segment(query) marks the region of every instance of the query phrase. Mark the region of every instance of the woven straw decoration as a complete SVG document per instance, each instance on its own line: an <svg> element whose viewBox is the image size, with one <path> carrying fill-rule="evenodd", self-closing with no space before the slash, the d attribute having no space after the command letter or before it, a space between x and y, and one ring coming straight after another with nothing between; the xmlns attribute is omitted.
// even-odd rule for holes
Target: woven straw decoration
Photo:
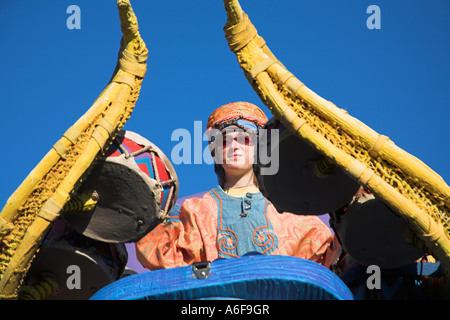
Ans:
<svg viewBox="0 0 450 320"><path fill-rule="evenodd" d="M116 69L111 80L91 107L63 136L32 171L8 200L0 215L0 298L7 299L17 298L19 288L42 241L53 222L62 212L63 208L96 161L108 147L130 116L139 95L142 81L146 72L146 62L148 51L139 34L137 20L128 0L117 0L123 36Z"/></svg>
<svg viewBox="0 0 450 320"><path fill-rule="evenodd" d="M385 136L380 135L364 124L330 102L317 95L303 84L278 61L250 21L237 0L224 0L228 18L224 31L230 48L236 55L239 63L250 83L263 102L290 132L307 142L334 164L344 169L352 179L368 188L403 218L408 222L414 233L409 239L413 244L424 249L441 262L447 275L450 276L450 218L449 214L450 202L450 189L443 179L417 158L399 148Z"/></svg>

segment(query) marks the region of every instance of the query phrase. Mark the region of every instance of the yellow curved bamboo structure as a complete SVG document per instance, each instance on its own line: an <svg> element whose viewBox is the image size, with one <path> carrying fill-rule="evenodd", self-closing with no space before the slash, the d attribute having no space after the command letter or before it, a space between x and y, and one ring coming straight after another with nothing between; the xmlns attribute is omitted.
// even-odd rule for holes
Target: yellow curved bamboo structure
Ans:
<svg viewBox="0 0 450 320"><path fill-rule="evenodd" d="M0 214L0 297L4 299L17 299L17 292L43 239L53 222L61 213L63 208L75 191L94 163L108 147L118 132L129 118L139 95L142 81L146 72L147 48L140 36L136 17L128 0L116 0L123 34L116 68L110 81L90 108L73 126L68 129L10 197Z"/></svg>
<svg viewBox="0 0 450 320"><path fill-rule="evenodd" d="M236 55L239 63L250 83L261 99L274 115L293 134L307 142L334 164L344 169L352 179L367 187L410 224L415 235L410 240L427 251L440 261L448 277L450 277L450 218L449 214L450 202L450 189L443 179L420 160L395 145L388 137L379 134L329 101L325 100L308 88L282 65L270 51L262 37L257 32L237 0L224 0L225 8L227 12L227 22L224 28L226 38L230 48Z"/></svg>

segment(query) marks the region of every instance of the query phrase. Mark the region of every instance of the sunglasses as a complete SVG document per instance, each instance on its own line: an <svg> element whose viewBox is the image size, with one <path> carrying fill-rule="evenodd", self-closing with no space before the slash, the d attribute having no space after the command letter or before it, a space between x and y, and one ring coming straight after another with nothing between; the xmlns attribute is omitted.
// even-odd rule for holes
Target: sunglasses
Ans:
<svg viewBox="0 0 450 320"><path fill-rule="evenodd" d="M225 134L222 138L222 142L223 148L225 148L232 145L233 141L236 141L238 144L247 146L251 146L255 145L255 137L246 133L240 133L242 134L233 135L229 135Z"/></svg>

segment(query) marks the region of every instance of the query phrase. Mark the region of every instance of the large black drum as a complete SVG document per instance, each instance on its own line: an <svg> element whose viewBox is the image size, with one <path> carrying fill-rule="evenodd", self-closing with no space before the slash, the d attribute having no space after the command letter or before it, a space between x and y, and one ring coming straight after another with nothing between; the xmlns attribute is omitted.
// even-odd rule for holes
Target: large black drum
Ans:
<svg viewBox="0 0 450 320"><path fill-rule="evenodd" d="M28 272L20 292L20 299L57 300L87 300L99 290L105 286L120 279L124 274L128 259L128 255L125 245L121 243L106 243L86 237L74 231L62 219L55 221L34 259Z"/></svg>
<svg viewBox="0 0 450 320"><path fill-rule="evenodd" d="M124 243L137 241L149 232L166 217L175 203L179 189L177 175L171 163L161 150L148 140L133 132L127 131L121 131L105 154L103 159L95 166L85 182L81 186L77 193L90 192L95 193L98 199L94 208L89 211L64 213L63 217L77 232L93 239L110 243Z"/></svg>
<svg viewBox="0 0 450 320"><path fill-rule="evenodd" d="M330 223L338 235L344 250L357 262L363 265L376 265L382 268L398 268L414 262L416 260L426 255L422 250L416 247L407 241L408 234L413 234L408 223L403 219L392 211L384 202L377 198L369 191L361 188L349 204L331 214Z"/></svg>
<svg viewBox="0 0 450 320"><path fill-rule="evenodd" d="M264 135L260 135L260 149L262 144L266 145L272 159L278 157L279 169L274 173L264 174L265 165L259 156L257 175L261 191L267 198L271 200L278 211L306 215L319 215L327 213L342 207L350 201L359 188L359 184L355 182L342 170L334 166L330 167L325 158L308 144L290 133L276 118L271 118L264 127L267 131L267 141L264 141ZM275 139L275 130L279 138Z"/></svg>

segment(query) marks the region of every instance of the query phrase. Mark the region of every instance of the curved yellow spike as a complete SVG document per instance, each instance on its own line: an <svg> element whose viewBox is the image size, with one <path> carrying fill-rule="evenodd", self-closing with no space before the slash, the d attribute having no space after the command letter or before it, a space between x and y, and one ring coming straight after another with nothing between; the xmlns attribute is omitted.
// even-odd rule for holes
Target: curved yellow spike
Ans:
<svg viewBox="0 0 450 320"><path fill-rule="evenodd" d="M225 27L225 29L237 24L243 20L245 14L237 0L231 0L229 1L224 1L225 6L227 13L228 18Z"/></svg>
<svg viewBox="0 0 450 320"><path fill-rule="evenodd" d="M443 265L447 275L450 276L450 188L440 176L418 159L395 145L388 137L379 134L329 101L325 100L307 87L283 66L272 53L236 0L224 0L228 18L224 31L230 48L236 55L239 63L250 83L263 102L271 111L293 134L307 142L334 163L342 168L355 180L368 188L407 221L416 234L423 240L427 248Z"/></svg>
<svg viewBox="0 0 450 320"><path fill-rule="evenodd" d="M146 62L148 51L138 31L137 19L128 0L116 0L123 34L117 65L110 81L90 108L62 137L31 172L19 187L10 197L0 214L0 297L10 299L17 298L17 292L36 252L53 221L61 214L63 208L88 172L92 165L103 153L130 116L139 95L142 81L146 72Z"/></svg>

